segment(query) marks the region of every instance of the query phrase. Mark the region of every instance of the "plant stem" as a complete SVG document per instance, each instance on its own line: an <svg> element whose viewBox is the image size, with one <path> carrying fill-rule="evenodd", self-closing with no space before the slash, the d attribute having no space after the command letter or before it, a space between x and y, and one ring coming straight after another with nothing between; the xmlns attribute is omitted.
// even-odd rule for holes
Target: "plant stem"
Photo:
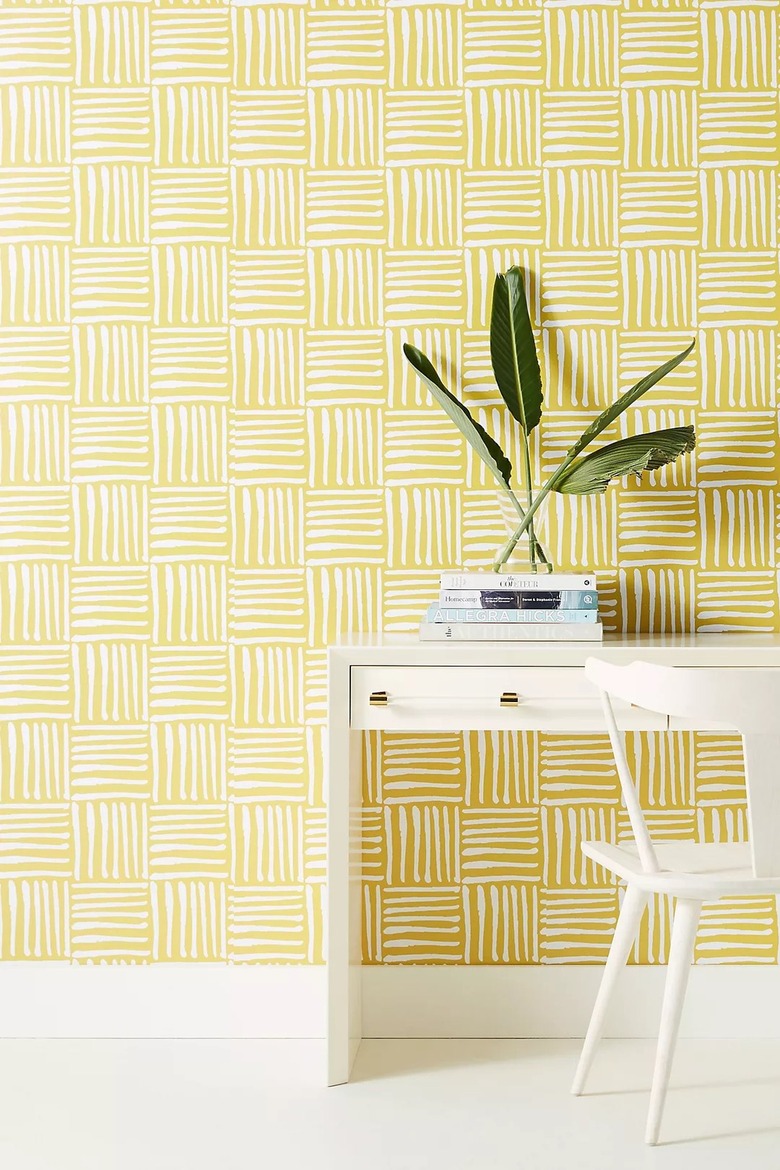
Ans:
<svg viewBox="0 0 780 1170"><path fill-rule="evenodd" d="M526 494L529 510L533 503L533 495L528 437L524 426L521 431L522 441L523 476L525 481ZM537 573L535 532L533 523L529 522L527 533L529 544L529 555L532 572Z"/></svg>
<svg viewBox="0 0 780 1170"><path fill-rule="evenodd" d="M534 573L538 572L537 559L545 566L547 572L552 572L552 565L549 561L541 545L536 538L534 524L530 520L527 530L531 568ZM533 484L531 471L530 452L528 437L523 428L522 433L522 446L523 468L529 511L533 508Z"/></svg>

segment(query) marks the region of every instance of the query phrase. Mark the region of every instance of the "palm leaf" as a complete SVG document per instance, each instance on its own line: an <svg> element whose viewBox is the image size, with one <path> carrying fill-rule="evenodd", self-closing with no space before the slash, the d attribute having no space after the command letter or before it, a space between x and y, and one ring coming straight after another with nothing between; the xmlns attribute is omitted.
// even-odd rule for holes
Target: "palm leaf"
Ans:
<svg viewBox="0 0 780 1170"><path fill-rule="evenodd" d="M561 471L570 465L570 462L629 407L689 356L695 346L695 339L686 349L657 368L643 378L617 399L615 403L605 409L586 429L568 452ZM556 487L560 481L556 473L551 478L555 481L551 486Z"/></svg>
<svg viewBox="0 0 780 1170"><path fill-rule="evenodd" d="M497 479L507 487L510 486L512 467L511 463L497 443L472 416L468 410L444 385L427 357L417 348L405 342L403 349L404 354L437 402Z"/></svg>
<svg viewBox="0 0 780 1170"><path fill-rule="evenodd" d="M672 462L681 455L692 450L696 444L694 426L681 426L645 433L616 441L574 462L555 485L555 490L564 494L583 495L604 492L611 480L633 473L639 475L643 472L654 470Z"/></svg>
<svg viewBox="0 0 780 1170"><path fill-rule="evenodd" d="M493 371L501 394L510 412L528 435L540 421L543 400L540 368L524 288L522 272L518 267L512 267L504 274L497 274L494 285L490 331L490 348Z"/></svg>

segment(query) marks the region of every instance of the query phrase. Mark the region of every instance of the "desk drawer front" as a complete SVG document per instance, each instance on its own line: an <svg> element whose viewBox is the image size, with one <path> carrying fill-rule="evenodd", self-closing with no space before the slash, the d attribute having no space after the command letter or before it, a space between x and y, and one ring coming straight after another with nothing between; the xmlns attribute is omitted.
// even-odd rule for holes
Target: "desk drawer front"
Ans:
<svg viewBox="0 0 780 1170"><path fill-rule="evenodd" d="M353 728L396 730L489 730L606 731L599 698L581 668L515 667L353 667L351 678L351 721ZM665 717L615 704L619 725L627 729L664 730L667 725Z"/></svg>

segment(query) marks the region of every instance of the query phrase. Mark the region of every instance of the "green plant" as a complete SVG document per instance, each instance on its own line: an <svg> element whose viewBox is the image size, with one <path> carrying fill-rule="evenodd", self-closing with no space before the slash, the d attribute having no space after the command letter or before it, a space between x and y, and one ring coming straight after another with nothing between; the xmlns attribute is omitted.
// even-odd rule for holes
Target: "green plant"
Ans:
<svg viewBox="0 0 780 1170"><path fill-rule="evenodd" d="M530 436L541 420L543 400L541 374L521 270L513 267L495 277L490 326L490 349L493 372L503 401L520 428L522 504L511 484L512 464L495 439L490 436L459 399L446 388L429 359L416 347L405 343L402 351L439 405L458 428L508 496L520 522L496 557L493 568L500 571L523 536L528 540L530 566L535 572L540 565L551 571L552 567L534 530L534 518L539 507L551 491L573 495L584 495L604 492L612 479L654 470L691 451L695 445L694 426L673 427L620 439L584 456L585 449L629 407L684 360L693 350L695 342L650 373L619 397L588 425L544 484L534 493L531 471Z"/></svg>

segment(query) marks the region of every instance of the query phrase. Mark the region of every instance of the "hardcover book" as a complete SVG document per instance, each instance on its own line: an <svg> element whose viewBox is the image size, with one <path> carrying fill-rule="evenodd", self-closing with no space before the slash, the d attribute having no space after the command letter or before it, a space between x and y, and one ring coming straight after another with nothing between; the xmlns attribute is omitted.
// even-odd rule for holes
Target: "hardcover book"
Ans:
<svg viewBox="0 0 780 1170"><path fill-rule="evenodd" d="M596 577L591 574L581 575L568 573L530 574L525 575L506 573L480 572L443 572L441 576L440 585L442 590L487 590L544 592L567 589L596 591Z"/></svg>
<svg viewBox="0 0 780 1170"><path fill-rule="evenodd" d="M562 622L558 623L461 623L430 622L424 619L420 626L420 641L567 641L600 642L603 638L603 628L601 622L585 623Z"/></svg>
<svg viewBox="0 0 780 1170"><path fill-rule="evenodd" d="M427 621L437 623L487 624L491 625L516 624L543 624L550 625L564 623L597 623L599 612L595 609L547 609L543 608L511 609L454 608L441 606L433 602L427 610Z"/></svg>
<svg viewBox="0 0 780 1170"><path fill-rule="evenodd" d="M485 589L481 590L441 590L438 600L442 606L457 609L507 609L521 610L525 609L570 610L586 609L598 610L598 596L596 590L573 590L569 589L541 591L523 590L513 591Z"/></svg>

